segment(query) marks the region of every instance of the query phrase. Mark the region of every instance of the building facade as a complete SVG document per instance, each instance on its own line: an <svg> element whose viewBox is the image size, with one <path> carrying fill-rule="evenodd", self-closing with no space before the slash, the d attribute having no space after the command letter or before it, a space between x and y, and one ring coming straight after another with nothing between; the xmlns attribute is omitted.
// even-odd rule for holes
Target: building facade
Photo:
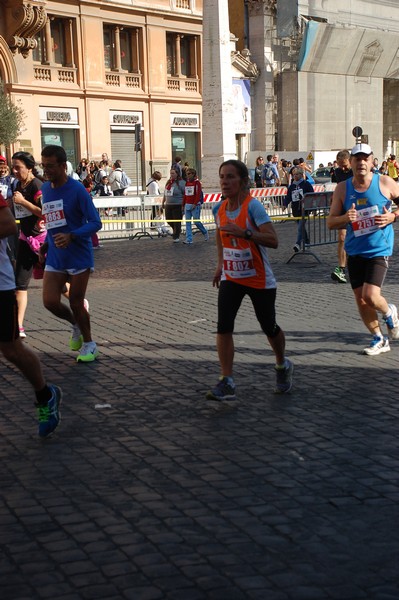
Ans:
<svg viewBox="0 0 399 600"><path fill-rule="evenodd" d="M253 150L336 150L351 147L354 141L351 129L359 125L378 157L382 159L390 152L399 154L399 119L396 108L399 99L399 3L395 0L285 0L244 0L244 10L242 0L230 0L231 29L239 39L238 47L247 46L261 73L253 88L253 124L251 146ZM243 19L236 19L239 13Z"/></svg>
<svg viewBox="0 0 399 600"><path fill-rule="evenodd" d="M82 157L98 160L105 151L112 160L120 159L132 182L143 189L147 177L155 169L167 175L172 159L177 155L199 169L201 158L201 113L202 97L201 76L202 0L121 0L117 2L106 0L0 0L0 79L6 91L25 112L26 119L20 141L9 152L20 149L29 151L39 160L41 148L47 144L58 144L65 147L69 159L75 167Z"/></svg>

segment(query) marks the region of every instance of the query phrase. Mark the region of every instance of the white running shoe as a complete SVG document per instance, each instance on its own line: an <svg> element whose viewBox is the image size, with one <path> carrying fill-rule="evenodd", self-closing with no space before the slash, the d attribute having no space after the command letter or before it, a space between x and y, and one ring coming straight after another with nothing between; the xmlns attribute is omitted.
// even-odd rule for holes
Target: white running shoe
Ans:
<svg viewBox="0 0 399 600"><path fill-rule="evenodd" d="M399 325L398 312L396 306L392 304L388 304L391 313L389 317L383 319L387 326L389 338L393 340L399 339Z"/></svg>
<svg viewBox="0 0 399 600"><path fill-rule="evenodd" d="M381 337L378 335L374 335L373 339L368 347L364 348L363 353L367 355L376 355L390 351L389 341L387 337Z"/></svg>
<svg viewBox="0 0 399 600"><path fill-rule="evenodd" d="M82 344L79 354L77 358L77 362L93 362L99 355L99 353L95 342L87 342Z"/></svg>
<svg viewBox="0 0 399 600"><path fill-rule="evenodd" d="M71 350L76 351L80 350L82 346L83 342L83 337L79 328L77 324L76 324L72 326L71 335L69 342L69 346Z"/></svg>

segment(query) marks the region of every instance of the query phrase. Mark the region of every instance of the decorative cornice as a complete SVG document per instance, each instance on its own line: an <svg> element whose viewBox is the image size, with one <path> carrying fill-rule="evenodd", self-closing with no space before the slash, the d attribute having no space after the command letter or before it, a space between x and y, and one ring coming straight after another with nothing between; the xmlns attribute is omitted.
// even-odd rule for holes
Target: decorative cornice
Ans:
<svg viewBox="0 0 399 600"><path fill-rule="evenodd" d="M37 0L13 0L11 4L7 3L5 8L8 37L7 41L10 48L13 53L20 52L24 57L28 56L29 51L37 47L37 43L34 36L45 27L47 16L45 8L45 3Z"/></svg>
<svg viewBox="0 0 399 600"><path fill-rule="evenodd" d="M236 51L231 52L231 64L247 78L255 82L258 78L260 73L256 63L249 61L250 52L246 48L242 52Z"/></svg>

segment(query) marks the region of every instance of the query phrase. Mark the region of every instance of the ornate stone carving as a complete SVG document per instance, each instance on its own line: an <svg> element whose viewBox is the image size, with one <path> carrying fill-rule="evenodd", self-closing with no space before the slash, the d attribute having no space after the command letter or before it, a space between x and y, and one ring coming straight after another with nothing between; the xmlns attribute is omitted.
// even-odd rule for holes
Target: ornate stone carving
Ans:
<svg viewBox="0 0 399 600"><path fill-rule="evenodd" d="M9 33L8 40L8 45L13 53L20 52L25 57L28 55L29 51L35 48L37 44L35 36L38 32L44 28L47 16L44 3L36 0L14 0L11 2L6 3L6 15L7 29Z"/></svg>
<svg viewBox="0 0 399 600"><path fill-rule="evenodd" d="M248 7L250 14L275 14L277 10L277 0L244 0Z"/></svg>

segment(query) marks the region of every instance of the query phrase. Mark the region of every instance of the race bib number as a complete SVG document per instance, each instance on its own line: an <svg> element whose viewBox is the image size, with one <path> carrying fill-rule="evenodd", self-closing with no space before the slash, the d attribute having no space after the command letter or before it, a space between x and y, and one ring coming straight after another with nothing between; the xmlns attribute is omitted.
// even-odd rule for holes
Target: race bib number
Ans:
<svg viewBox="0 0 399 600"><path fill-rule="evenodd" d="M195 194L195 187L193 186L186 186L185 189L185 195L188 196L194 196Z"/></svg>
<svg viewBox="0 0 399 600"><path fill-rule="evenodd" d="M63 226L67 224L64 213L63 206L63 201L62 199L52 202L44 203L42 211L45 221L45 226L47 230L57 228Z"/></svg>
<svg viewBox="0 0 399 600"><path fill-rule="evenodd" d="M223 266L225 275L233 279L238 279L252 277L256 276L256 270L254 267L253 256L250 248L242 249L223 248Z"/></svg>
<svg viewBox="0 0 399 600"><path fill-rule="evenodd" d="M378 207L374 205L374 206L364 208L364 209L357 210L357 216L356 221L352 222L352 226L355 237L358 237L372 233L380 228L375 223L374 217L380 214Z"/></svg>
<svg viewBox="0 0 399 600"><path fill-rule="evenodd" d="M27 208L20 205L14 202L14 207L15 215L16 219L19 219L32 216L32 214Z"/></svg>
<svg viewBox="0 0 399 600"><path fill-rule="evenodd" d="M165 192L165 196L168 196L169 197L173 196L173 189L166 189Z"/></svg>
<svg viewBox="0 0 399 600"><path fill-rule="evenodd" d="M297 202L303 200L304 194L303 190L300 187L299 189L293 190L291 191L292 202Z"/></svg>

